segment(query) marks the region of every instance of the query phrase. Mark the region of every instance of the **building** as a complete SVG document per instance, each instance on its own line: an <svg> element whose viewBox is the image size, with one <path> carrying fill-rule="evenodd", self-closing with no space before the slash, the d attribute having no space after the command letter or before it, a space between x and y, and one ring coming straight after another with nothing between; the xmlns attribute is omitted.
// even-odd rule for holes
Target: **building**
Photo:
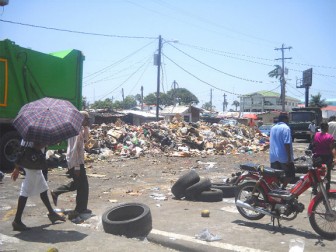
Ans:
<svg viewBox="0 0 336 252"><path fill-rule="evenodd" d="M164 108L160 113L161 116L164 116L165 120L170 122L176 115L178 115L182 116L183 120L186 122L196 122L200 120L200 112L203 110L201 109L191 105L189 106L169 106Z"/></svg>
<svg viewBox="0 0 336 252"><path fill-rule="evenodd" d="M261 112L274 111L274 110L278 111L282 111L282 106L280 97L279 93L268 91L258 91L256 92L240 96L240 112ZM291 111L293 107L297 107L300 102L300 100L292 97L286 96L285 101L285 111Z"/></svg>

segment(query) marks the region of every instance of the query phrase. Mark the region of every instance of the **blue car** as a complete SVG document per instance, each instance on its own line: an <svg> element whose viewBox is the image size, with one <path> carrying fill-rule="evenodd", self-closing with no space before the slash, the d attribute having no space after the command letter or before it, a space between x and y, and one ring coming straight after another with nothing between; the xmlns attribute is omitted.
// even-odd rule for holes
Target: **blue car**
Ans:
<svg viewBox="0 0 336 252"><path fill-rule="evenodd" d="M261 125L259 128L260 132L268 136L270 136L270 132L273 125L274 124L263 124L265 125Z"/></svg>

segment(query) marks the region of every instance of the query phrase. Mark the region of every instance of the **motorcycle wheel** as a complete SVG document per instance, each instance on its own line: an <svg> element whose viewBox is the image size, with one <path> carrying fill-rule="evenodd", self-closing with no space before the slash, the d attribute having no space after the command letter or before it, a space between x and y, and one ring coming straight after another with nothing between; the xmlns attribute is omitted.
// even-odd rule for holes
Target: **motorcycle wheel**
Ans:
<svg viewBox="0 0 336 252"><path fill-rule="evenodd" d="M256 198L252 197L252 192L255 186L256 182L254 181L246 181L248 182L244 182L238 186L235 198L235 201L239 200L245 203L251 204L261 202L265 203L264 202L266 201L266 197L265 194L261 188L258 188L256 194L258 195ZM251 210L237 206L237 209L242 216L247 219L252 220L258 220L264 217L265 215L252 210Z"/></svg>
<svg viewBox="0 0 336 252"><path fill-rule="evenodd" d="M328 215L326 207L324 203L324 198L322 197L319 198L314 205L312 209L312 213L310 217L309 218L310 223L315 232L327 239L335 239L336 237L336 193L328 193L329 201L332 209L332 213Z"/></svg>

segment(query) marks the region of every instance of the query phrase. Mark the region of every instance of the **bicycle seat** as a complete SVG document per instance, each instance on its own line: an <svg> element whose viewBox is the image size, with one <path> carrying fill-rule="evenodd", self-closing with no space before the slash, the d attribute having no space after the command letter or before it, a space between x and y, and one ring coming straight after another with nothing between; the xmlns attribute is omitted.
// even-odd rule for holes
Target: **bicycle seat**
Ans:
<svg viewBox="0 0 336 252"><path fill-rule="evenodd" d="M240 164L240 168L243 170L248 171L257 171L259 166L261 165L254 163L246 163L244 164Z"/></svg>
<svg viewBox="0 0 336 252"><path fill-rule="evenodd" d="M280 178L285 176L285 172L284 170L280 170L269 167L261 167L259 168L262 175L266 175Z"/></svg>

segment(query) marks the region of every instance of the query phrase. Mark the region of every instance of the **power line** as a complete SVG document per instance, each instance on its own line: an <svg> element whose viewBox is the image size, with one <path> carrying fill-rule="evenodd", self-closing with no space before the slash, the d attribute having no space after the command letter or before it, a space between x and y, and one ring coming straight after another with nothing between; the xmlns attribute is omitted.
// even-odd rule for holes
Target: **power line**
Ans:
<svg viewBox="0 0 336 252"><path fill-rule="evenodd" d="M24 23L12 21L0 19L0 22L8 23L13 24L30 27L43 29L50 30L65 32L78 34L87 35L99 36L106 37L118 38L137 39L157 39L157 37L136 36L119 35L109 34L96 33L80 31L71 30L58 28L53 27L49 27Z"/></svg>
<svg viewBox="0 0 336 252"><path fill-rule="evenodd" d="M231 77L234 78L250 82L259 83L263 83L263 81L258 81L245 78L230 74L213 67L197 59L181 50L171 44L168 44L171 46L182 53L196 61L216 71Z"/></svg>

